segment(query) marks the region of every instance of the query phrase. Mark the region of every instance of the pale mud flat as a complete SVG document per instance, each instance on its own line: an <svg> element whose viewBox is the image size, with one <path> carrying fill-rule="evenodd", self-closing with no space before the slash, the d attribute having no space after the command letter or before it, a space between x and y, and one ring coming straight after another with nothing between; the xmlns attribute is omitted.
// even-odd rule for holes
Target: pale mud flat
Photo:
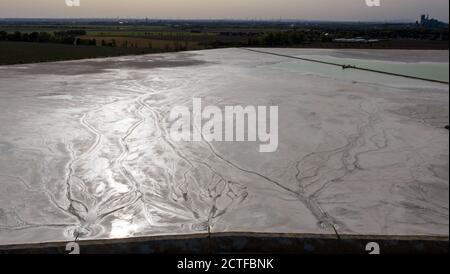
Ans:
<svg viewBox="0 0 450 274"><path fill-rule="evenodd" d="M449 122L449 85L346 70L345 77L334 77L327 67L323 74L315 68L308 72L311 63L236 49L219 50L0 67L0 245L64 241L119 238L228 232L251 232L332 235L435 236L449 237L449 132L445 127ZM180 105L192 106L192 97L203 98L203 105L277 105L280 111L279 146L275 153L259 153L259 143L175 142L168 137L168 115L172 107ZM399 53L394 51L340 51L272 49L294 55L324 55L346 58L363 58L404 62L406 66L414 66L416 62L448 63L448 51Z"/></svg>

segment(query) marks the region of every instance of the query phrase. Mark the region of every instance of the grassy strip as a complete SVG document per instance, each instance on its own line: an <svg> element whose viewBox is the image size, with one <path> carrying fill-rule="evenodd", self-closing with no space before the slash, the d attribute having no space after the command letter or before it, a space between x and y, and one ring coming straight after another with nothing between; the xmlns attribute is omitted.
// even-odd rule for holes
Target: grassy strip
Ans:
<svg viewBox="0 0 450 274"><path fill-rule="evenodd" d="M3 40L0 44L0 65L4 65L32 63L69 60L73 60L90 58L107 57L126 55L132 55L154 53L161 52L161 50L156 49L134 48L108 47L86 46L77 46L61 44L17 42L4 42Z"/></svg>

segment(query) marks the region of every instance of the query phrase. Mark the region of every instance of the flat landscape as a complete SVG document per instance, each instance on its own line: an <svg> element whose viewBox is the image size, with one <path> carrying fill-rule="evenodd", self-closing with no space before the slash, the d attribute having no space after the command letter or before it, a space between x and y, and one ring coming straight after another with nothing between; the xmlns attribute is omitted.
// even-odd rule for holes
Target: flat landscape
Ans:
<svg viewBox="0 0 450 274"><path fill-rule="evenodd" d="M0 245L156 236L192 235L202 233L241 232L282 233L337 237L345 235L399 237L407 236L420 238L437 237L449 239L449 130L449 85L337 67L235 48L221 49L22 65L0 66ZM256 142L175 142L169 138L169 113L174 106L192 106L193 97L202 98L204 106L254 105L279 107L279 147L275 153L260 153ZM352 65L367 64L372 68L406 72L412 76L428 77L431 71L441 81L448 81L449 59L448 50L438 51L275 49L264 49L274 53L336 61Z"/></svg>
<svg viewBox="0 0 450 274"><path fill-rule="evenodd" d="M6 65L45 62L103 57L111 57L155 53L176 52L237 47L278 48L365 49L439 50L448 50L448 24L442 23L428 28L426 23L362 22L329 22L241 20L173 20L129 19L0 19L0 65Z"/></svg>

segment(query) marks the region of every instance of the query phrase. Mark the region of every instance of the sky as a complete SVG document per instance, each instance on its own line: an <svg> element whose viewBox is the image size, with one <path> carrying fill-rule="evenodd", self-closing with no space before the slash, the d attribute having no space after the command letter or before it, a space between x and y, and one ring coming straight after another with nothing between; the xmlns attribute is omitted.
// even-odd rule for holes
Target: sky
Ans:
<svg viewBox="0 0 450 274"><path fill-rule="evenodd" d="M379 21L416 21L421 13L428 13L433 17L446 22L449 22L449 0L380 0L381 7L368 7L365 0L80 0L80 7L68 7L65 0L0 0L0 18L113 18L117 17L126 18L185 19L279 19L324 20Z"/></svg>

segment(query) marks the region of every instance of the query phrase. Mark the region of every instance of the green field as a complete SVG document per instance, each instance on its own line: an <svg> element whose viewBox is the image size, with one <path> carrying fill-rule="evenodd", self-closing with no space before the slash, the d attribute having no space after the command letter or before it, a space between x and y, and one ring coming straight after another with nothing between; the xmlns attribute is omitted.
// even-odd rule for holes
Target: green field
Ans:
<svg viewBox="0 0 450 274"><path fill-rule="evenodd" d="M95 31L106 31L104 32L113 31L128 31L133 32L137 31L146 32L154 32L169 31L173 29L165 26L144 26L128 25L124 26L96 25L78 25L74 26L68 25L59 25L55 26L43 25L32 25L28 26L16 25L12 25L10 26L6 25L4 26L0 26L0 30L3 30L9 32L19 31L24 32L42 32L40 31L50 32L74 29L78 30Z"/></svg>
<svg viewBox="0 0 450 274"><path fill-rule="evenodd" d="M9 35L19 33L18 38L0 38L0 65L42 62L115 56L190 50L197 50L205 48L205 44L215 40L218 34L207 32L202 32L178 30L168 26L112 25L96 25L86 26L82 25L72 26L65 25L45 26L38 25L20 26L0 26L0 31ZM84 34L71 34L62 35L57 32L84 31ZM70 39L79 39L86 42L78 42L76 47ZM42 34L46 34L45 40L38 39Z"/></svg>
<svg viewBox="0 0 450 274"><path fill-rule="evenodd" d="M131 48L111 47L81 46L66 45L64 44L40 43L16 42L10 42L0 41L0 65L18 64L68 60L92 58L127 55L131 55L160 52L156 49Z"/></svg>
<svg viewBox="0 0 450 274"><path fill-rule="evenodd" d="M97 36L101 35L110 36L134 36L157 35L184 35L188 36L190 35L194 36L215 35L215 32L209 32L195 33L165 26L109 26L105 25L101 26L67 26L63 25L59 26L41 26L37 25L35 26L0 26L0 31L13 32L18 31L23 33L40 32L54 32L70 30L85 30L88 35L93 35Z"/></svg>

